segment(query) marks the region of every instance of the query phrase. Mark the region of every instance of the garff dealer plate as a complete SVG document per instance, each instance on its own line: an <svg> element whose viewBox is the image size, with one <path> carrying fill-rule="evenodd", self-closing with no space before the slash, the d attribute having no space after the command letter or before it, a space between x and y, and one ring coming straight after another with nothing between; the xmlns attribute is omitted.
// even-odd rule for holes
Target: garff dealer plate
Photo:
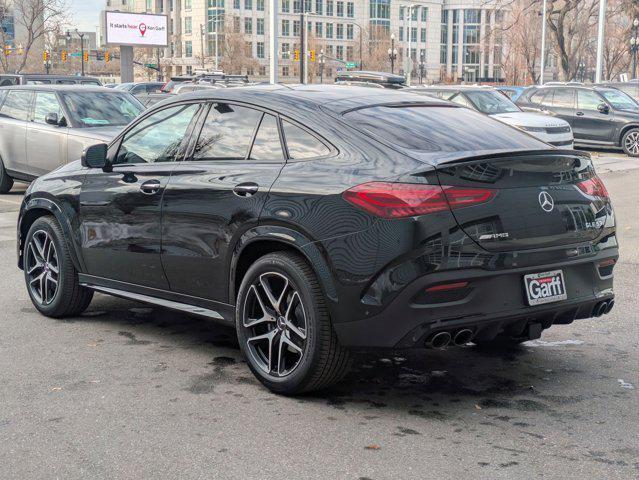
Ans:
<svg viewBox="0 0 639 480"><path fill-rule="evenodd" d="M539 273L524 275L524 283L529 306L532 306L560 301L567 299L566 287L562 270L556 270Z"/></svg>

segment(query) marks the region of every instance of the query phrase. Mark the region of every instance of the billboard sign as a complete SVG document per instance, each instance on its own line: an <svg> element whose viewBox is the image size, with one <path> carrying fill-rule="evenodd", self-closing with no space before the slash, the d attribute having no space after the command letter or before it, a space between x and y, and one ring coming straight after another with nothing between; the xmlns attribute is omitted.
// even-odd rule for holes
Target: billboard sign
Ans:
<svg viewBox="0 0 639 480"><path fill-rule="evenodd" d="M144 14L110 11L106 11L104 19L104 38L107 45L117 46L116 45L157 47L166 47L168 43L167 15Z"/></svg>

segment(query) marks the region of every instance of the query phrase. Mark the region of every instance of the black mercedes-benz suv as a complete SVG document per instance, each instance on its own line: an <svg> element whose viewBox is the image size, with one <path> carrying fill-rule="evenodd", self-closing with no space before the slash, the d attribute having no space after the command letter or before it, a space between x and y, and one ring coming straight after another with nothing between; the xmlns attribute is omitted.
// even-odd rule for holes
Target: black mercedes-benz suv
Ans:
<svg viewBox="0 0 639 480"><path fill-rule="evenodd" d="M567 84L538 87L527 89L515 102L525 111L540 111L568 121L572 127L575 145L589 147L604 147L621 148L628 155L639 158L639 103L618 88Z"/></svg>
<svg viewBox="0 0 639 480"><path fill-rule="evenodd" d="M420 348L473 343L496 348L539 337L544 328L606 313L614 306L613 270L618 254L614 214L605 187L595 173L589 154L555 149L518 130L448 102L401 92L332 86L266 87L202 91L169 99L147 111L110 144L89 147L81 159L33 181L24 198L18 224L19 266L23 269L29 295L39 312L52 317L78 315L89 306L94 290L212 318L234 326L249 367L270 390L289 394L321 388L338 381L347 369L353 347Z"/></svg>

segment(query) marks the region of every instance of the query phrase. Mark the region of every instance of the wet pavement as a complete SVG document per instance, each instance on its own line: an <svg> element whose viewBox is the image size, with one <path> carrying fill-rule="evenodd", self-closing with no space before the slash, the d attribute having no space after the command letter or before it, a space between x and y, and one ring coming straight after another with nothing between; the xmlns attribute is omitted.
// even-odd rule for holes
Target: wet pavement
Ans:
<svg viewBox="0 0 639 480"><path fill-rule="evenodd" d="M279 397L268 392L254 378L240 356L233 330L207 321L98 294L86 313L77 319L53 320L38 315L27 297L20 271L15 266L15 220L20 194L0 195L0 300L0 479L62 478L198 478L216 479L279 478L399 479L428 478L624 478L639 478L639 298L634 291L639 283L638 171L628 168L603 174L619 217L622 259L616 268L616 307L610 315L550 329L538 340L498 355L470 346L439 351L405 351L359 354L349 377L331 390L296 398Z"/></svg>

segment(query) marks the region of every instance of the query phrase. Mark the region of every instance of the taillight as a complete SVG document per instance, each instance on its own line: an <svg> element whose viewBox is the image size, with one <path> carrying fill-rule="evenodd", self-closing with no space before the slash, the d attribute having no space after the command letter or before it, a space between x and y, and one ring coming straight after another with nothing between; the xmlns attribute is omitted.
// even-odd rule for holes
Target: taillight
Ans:
<svg viewBox="0 0 639 480"><path fill-rule="evenodd" d="M609 195L605 186L602 180L597 176L595 176L587 180L581 182L577 184L577 187L584 193L589 196L601 197L608 198Z"/></svg>
<svg viewBox="0 0 639 480"><path fill-rule="evenodd" d="M488 189L466 188L447 186L381 182L371 182L356 186L344 192L343 196L346 200L372 214L385 218L396 218L428 214L446 210L450 208L459 208L487 202L494 197L494 191Z"/></svg>

